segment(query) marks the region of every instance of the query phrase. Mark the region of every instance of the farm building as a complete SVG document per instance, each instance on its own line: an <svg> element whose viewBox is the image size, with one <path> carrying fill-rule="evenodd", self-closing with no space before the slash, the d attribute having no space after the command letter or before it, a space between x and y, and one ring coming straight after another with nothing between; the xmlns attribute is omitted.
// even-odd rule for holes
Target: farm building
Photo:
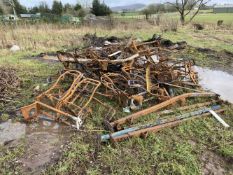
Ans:
<svg viewBox="0 0 233 175"><path fill-rule="evenodd" d="M64 23L72 23L76 24L80 23L80 19L77 17L76 17L69 15L62 15L60 19L61 22Z"/></svg>
<svg viewBox="0 0 233 175"><path fill-rule="evenodd" d="M16 15L10 14L8 15L4 15L1 17L2 21L14 21L18 20L18 17Z"/></svg>
<svg viewBox="0 0 233 175"><path fill-rule="evenodd" d="M31 19L40 18L41 16L41 14L39 13L35 13L37 14L20 14L20 17L24 19Z"/></svg>
<svg viewBox="0 0 233 175"><path fill-rule="evenodd" d="M215 7L214 5L213 12L216 13L233 13L233 5L216 5Z"/></svg>

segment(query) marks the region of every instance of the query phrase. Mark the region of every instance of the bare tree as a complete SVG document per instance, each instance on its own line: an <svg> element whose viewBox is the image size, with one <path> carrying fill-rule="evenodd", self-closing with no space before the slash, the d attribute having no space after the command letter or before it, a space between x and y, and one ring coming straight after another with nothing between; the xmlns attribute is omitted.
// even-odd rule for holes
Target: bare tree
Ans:
<svg viewBox="0 0 233 175"><path fill-rule="evenodd" d="M16 10L15 9L15 5L13 0L9 0L8 2L12 8L15 16L17 16Z"/></svg>
<svg viewBox="0 0 233 175"><path fill-rule="evenodd" d="M16 10L15 9L15 5L13 0L4 0L0 2L0 6L1 4L4 8L5 11L5 9L10 10L6 8L8 7L11 7L15 16L17 16Z"/></svg>
<svg viewBox="0 0 233 175"><path fill-rule="evenodd" d="M177 0L173 3L169 2L166 3L170 4L175 7L178 12L179 12L180 16L180 20L183 26L185 24L185 20L186 16L190 14L190 13L195 7L197 8L194 14L191 16L190 20L191 22L194 18L199 12L201 8L202 7L207 4L207 3L211 1L212 0Z"/></svg>
<svg viewBox="0 0 233 175"><path fill-rule="evenodd" d="M159 13L157 12L164 10L164 6L161 4L152 4L148 6L146 6L148 7L144 9L140 12L144 15L145 15L147 21L149 19L149 15L150 16L153 14Z"/></svg>

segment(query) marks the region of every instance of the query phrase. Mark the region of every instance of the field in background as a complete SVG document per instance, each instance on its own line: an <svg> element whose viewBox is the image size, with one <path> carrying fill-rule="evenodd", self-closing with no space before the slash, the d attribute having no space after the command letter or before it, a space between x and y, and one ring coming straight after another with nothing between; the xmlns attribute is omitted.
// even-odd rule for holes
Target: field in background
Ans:
<svg viewBox="0 0 233 175"><path fill-rule="evenodd" d="M229 25L233 25L233 13L213 13L212 10L203 10L194 18L193 22L204 23L213 24L217 24L218 19L219 20L223 20L225 25L226 24ZM145 19L145 16L138 12L132 13L125 13L123 17L121 14L116 14L112 15L116 18L125 19ZM167 18L170 18L179 20L179 14L176 12L173 12L169 13L164 13L158 14L161 16L163 16ZM157 17L158 16L157 14L154 14L149 17L152 18L152 19ZM187 22L189 20L190 16L189 14L186 18L187 18Z"/></svg>
<svg viewBox="0 0 233 175"><path fill-rule="evenodd" d="M194 18L194 22L207 23L211 23L216 24L218 20L223 20L225 24L232 25L233 25L233 13L220 13L216 14L212 13L208 13L204 14L200 14L196 16L198 17Z"/></svg>
<svg viewBox="0 0 233 175"><path fill-rule="evenodd" d="M216 24L218 18L211 20L216 21L211 24L205 23L204 25L205 29L200 31L195 30L192 24L184 26L180 26L177 21L172 20L165 17L161 17L159 27L154 19L149 21L132 19L128 21L122 20L113 20L113 22L106 22L105 24L88 26L77 26L65 24L37 24L31 25L27 24L23 24L16 26L0 26L0 36L1 40L0 45L0 56L4 56L10 53L8 47L11 45L15 44L20 46L23 52L39 52L54 51L62 49L73 48L82 45L81 35L82 36L87 33L95 33L98 35L103 36L118 35L116 36L138 37L142 39L146 39L150 37L154 34L158 34L174 41L187 41L191 45L197 47L204 47L219 50L226 50L233 51L232 42L233 44L233 26L225 25L218 27ZM175 28L176 32L171 31L170 27ZM198 17L201 18L202 14Z"/></svg>

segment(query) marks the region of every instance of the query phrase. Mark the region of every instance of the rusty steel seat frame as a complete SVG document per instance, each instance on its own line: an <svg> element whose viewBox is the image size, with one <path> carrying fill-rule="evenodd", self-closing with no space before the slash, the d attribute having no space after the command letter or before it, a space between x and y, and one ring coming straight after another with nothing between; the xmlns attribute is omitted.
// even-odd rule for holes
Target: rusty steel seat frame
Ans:
<svg viewBox="0 0 233 175"><path fill-rule="evenodd" d="M90 103L96 91L101 84L99 81L83 77L83 74L78 71L72 70L68 71L67 71L61 75L51 88L37 97L36 98L35 102L27 106L21 108L22 115L23 115L25 120L29 120L37 118L40 114L41 114L45 115L54 120L59 120L68 125L69 125L79 128L82 123L81 119L85 114L88 110L87 108L89 103ZM73 75L75 78L72 83L69 89L62 94L60 98L58 98L54 96L56 94L50 94L53 90L57 88L62 79L63 79L68 75ZM75 100L80 99L84 102L82 93L88 85L92 85L94 87L93 88L89 90L89 94L88 99L85 103L82 104L82 106L74 104ZM74 115L67 111L63 110L63 107L68 107L66 106L71 105L76 109L78 109L78 113ZM51 101L55 100L58 102L57 103L53 105L45 104L47 103L42 101L44 97L48 97ZM76 122L76 125L71 124L71 123L66 121L66 119L71 119L71 120ZM77 92L82 85L84 85L83 90L77 93ZM54 113L56 115L52 115L49 113L45 111L48 110Z"/></svg>
<svg viewBox="0 0 233 175"><path fill-rule="evenodd" d="M61 102L72 92L72 88L70 87L75 87L76 84L83 78L83 74L81 72L74 70L69 70L60 75L59 77L56 81L52 86L52 87L38 96L36 98L37 101L41 101L45 96L51 100L51 102L54 98L60 102ZM70 76L70 75L74 76L74 80L72 84L70 85L69 89L62 94L53 94L52 91L56 89L58 89L60 91L59 86L61 86L62 82L60 82L66 78L66 76ZM57 95L61 96L60 99L59 99L53 96ZM60 93L62 92L58 92Z"/></svg>

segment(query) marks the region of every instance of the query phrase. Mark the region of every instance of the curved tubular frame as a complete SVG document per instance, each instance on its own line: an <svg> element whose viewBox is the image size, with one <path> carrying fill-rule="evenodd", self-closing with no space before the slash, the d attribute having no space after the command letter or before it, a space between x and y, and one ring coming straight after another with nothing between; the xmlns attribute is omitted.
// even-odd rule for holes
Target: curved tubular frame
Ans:
<svg viewBox="0 0 233 175"><path fill-rule="evenodd" d="M52 119L59 120L61 116L63 116L67 118L75 120L75 118L82 116L85 112L87 108L98 88L101 84L99 81L87 78L84 78L82 73L78 71L71 70L62 74L49 90L46 91L37 97L34 103L27 106L22 107L21 110L25 120L30 120L35 118L39 116L39 114L43 114L47 116ZM51 92L55 89L59 89L59 83L61 83L61 80L65 78L67 75L71 75L75 77L71 85L68 90L63 93L60 98L55 97L53 93ZM55 99L57 101L56 104L51 104L53 105L45 104L47 103L42 101L44 97L49 97L50 101L51 100ZM63 109L68 107L69 105L73 107L75 112L76 113L71 113L64 110ZM60 120L63 122L66 124L71 125L73 125L64 120ZM75 104L76 100L78 100L80 104ZM53 115L46 111L49 111L53 113L55 113L55 115ZM83 95L84 92L88 92L87 94ZM87 100L83 99L86 98Z"/></svg>
<svg viewBox="0 0 233 175"><path fill-rule="evenodd" d="M81 72L74 70L69 70L67 71L61 75L59 77L56 81L49 89L38 96L37 95L36 100L40 101L45 95L54 95L50 93L52 92L51 91L59 87L59 85L63 79L65 79L66 76L74 76L74 80L72 84L71 85L69 90L71 89L71 87L75 86L77 83L78 82L83 78L83 74ZM65 93L61 96L63 97L59 100L65 99L69 94L68 93ZM66 91L69 92L70 92L70 91Z"/></svg>

